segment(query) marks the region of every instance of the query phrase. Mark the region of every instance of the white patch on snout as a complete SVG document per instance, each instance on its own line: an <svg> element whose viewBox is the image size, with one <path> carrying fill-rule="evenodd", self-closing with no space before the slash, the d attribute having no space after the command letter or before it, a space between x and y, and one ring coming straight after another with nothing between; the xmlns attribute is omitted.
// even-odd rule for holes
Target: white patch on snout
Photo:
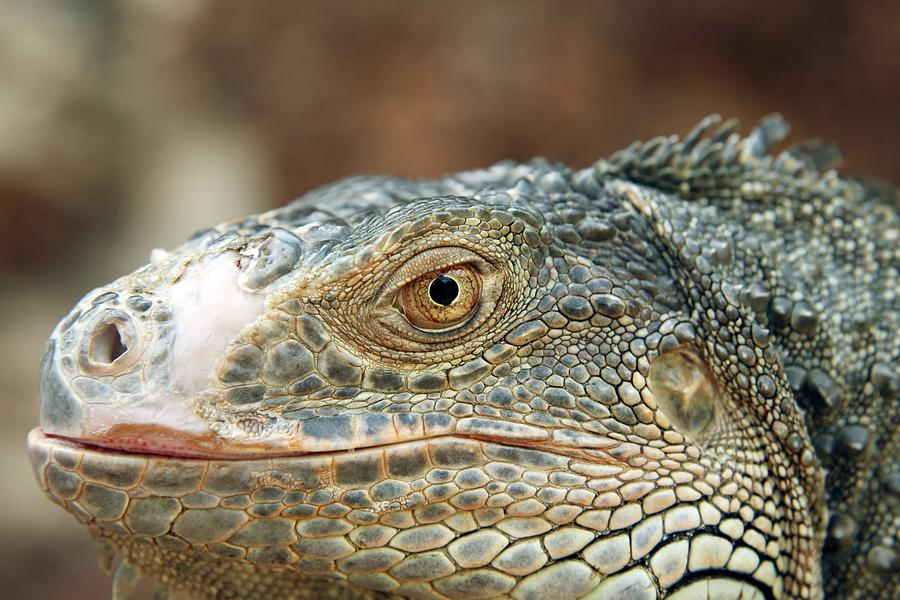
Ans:
<svg viewBox="0 0 900 600"><path fill-rule="evenodd" d="M174 389L187 394L195 394L207 389L213 383L215 367L224 355L227 345L243 330L263 313L265 302L264 296L242 290L238 283L240 255L232 251L189 265L178 281L171 286L168 301L176 328L172 356L171 383Z"/></svg>
<svg viewBox="0 0 900 600"><path fill-rule="evenodd" d="M143 355L153 351L152 344L161 344L159 351L170 366L167 372L143 372L146 379L140 394L116 394L105 402L86 402L84 439L101 439L105 444L143 451L178 452L194 443L192 436L198 438L212 434L210 426L197 405L209 397L216 380L216 368L230 343L262 314L265 306L265 295L244 291L239 287L238 278L247 260L235 252L225 252L187 265L174 283L154 290L154 295L162 300L172 312L166 323L174 327L174 336L151 335L147 341L150 347ZM128 439L124 441L118 438L121 434L117 427L131 428Z"/></svg>

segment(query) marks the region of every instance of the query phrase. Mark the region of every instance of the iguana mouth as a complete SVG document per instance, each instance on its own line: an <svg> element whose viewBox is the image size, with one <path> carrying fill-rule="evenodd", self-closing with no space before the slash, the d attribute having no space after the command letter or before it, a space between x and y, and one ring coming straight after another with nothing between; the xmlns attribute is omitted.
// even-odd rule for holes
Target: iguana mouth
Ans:
<svg viewBox="0 0 900 600"><path fill-rule="evenodd" d="M481 431L462 420L459 427L462 431L400 436L389 439L374 437L359 440L358 444L344 447L334 444L307 449L281 449L268 447L265 442L221 450L220 438L212 434L205 436L189 439L181 432L148 425L119 425L111 429L103 436L85 439L50 434L37 427L29 434L29 444L43 444L111 455L140 455L183 460L250 461L254 460L300 458L317 456L350 454L443 439L491 443L552 453L600 464L623 464L635 455L633 445L612 439L586 435L581 432L569 431L569 445L555 445L548 440L530 439L526 436L505 435L496 431L489 432ZM584 444L588 436L592 438L589 448L575 445L576 440ZM486 419L479 421L483 428Z"/></svg>

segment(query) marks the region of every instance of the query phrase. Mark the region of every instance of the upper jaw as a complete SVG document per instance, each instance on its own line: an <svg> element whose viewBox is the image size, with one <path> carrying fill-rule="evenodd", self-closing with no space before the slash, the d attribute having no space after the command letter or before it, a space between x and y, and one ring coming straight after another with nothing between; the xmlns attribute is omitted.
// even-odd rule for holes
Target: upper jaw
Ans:
<svg viewBox="0 0 900 600"><path fill-rule="evenodd" d="M110 385L101 380L112 375L89 379L94 394L86 397L65 371L66 354L58 348L59 337L55 336L48 348L42 370L41 403L41 428L45 434L71 439L109 450L181 457L231 459L286 456L358 450L447 436L492 441L503 444L533 447L564 454L577 454L601 462L621 462L638 451L638 446L601 435L565 428L550 429L513 421L480 416L456 417L447 412L381 412L365 409L330 415L318 415L302 420L287 419L277 412L259 411L221 410L222 399L207 388L189 394L185 389L140 387L132 392L125 390L114 380ZM137 366L130 366L118 377L148 377Z"/></svg>

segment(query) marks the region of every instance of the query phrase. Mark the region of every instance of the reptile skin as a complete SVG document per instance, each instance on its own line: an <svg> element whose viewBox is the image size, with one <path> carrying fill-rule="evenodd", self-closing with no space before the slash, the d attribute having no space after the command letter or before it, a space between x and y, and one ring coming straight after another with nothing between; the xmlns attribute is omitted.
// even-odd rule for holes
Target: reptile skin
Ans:
<svg viewBox="0 0 900 600"><path fill-rule="evenodd" d="M807 142L770 155L788 129L775 115L741 138L733 124L710 116L682 140L674 136L638 143L580 172L539 160L469 171L427 181L372 176L349 178L311 192L285 207L199 232L174 252L155 251L150 264L87 295L54 330L42 365L41 426L29 435L29 450L38 482L47 495L87 526L99 542L105 568L121 553L112 597L126 599L143 575L157 581L159 599L185 591L192 598L717 598L899 598L900 448L898 396L900 228L894 187L849 180L830 170L839 155L828 145Z"/></svg>

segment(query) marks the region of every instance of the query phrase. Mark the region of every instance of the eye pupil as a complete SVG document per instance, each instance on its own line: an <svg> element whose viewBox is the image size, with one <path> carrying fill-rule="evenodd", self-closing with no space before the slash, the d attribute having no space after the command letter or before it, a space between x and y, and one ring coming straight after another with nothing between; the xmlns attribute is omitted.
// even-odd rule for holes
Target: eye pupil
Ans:
<svg viewBox="0 0 900 600"><path fill-rule="evenodd" d="M429 296L432 301L443 306L448 306L459 296L459 287L457 282L452 278L442 274L433 279L429 287Z"/></svg>

